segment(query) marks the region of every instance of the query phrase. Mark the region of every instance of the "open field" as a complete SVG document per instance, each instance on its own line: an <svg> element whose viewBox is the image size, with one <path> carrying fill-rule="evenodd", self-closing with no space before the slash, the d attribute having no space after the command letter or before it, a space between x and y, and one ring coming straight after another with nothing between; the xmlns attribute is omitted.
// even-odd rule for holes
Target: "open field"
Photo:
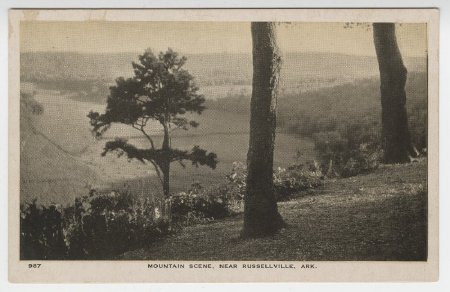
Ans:
<svg viewBox="0 0 450 292"><path fill-rule="evenodd" d="M275 235L260 239L245 240L238 238L243 224L242 215L212 223L187 227L178 234L156 243L149 248L132 251L123 254L119 259L134 260L286 260L292 261L319 260L368 260L372 261L391 260L401 260L422 261L427 259L427 198L426 160L404 165L387 165L368 175L361 175L351 178L326 181L323 187L299 195L290 201L278 204L280 213L289 226Z"/></svg>

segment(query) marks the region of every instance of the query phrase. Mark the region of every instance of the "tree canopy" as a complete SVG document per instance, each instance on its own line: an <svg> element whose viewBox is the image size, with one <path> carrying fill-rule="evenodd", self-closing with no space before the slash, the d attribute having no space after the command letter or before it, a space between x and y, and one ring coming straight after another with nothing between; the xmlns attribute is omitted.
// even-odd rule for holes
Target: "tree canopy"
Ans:
<svg viewBox="0 0 450 292"><path fill-rule="evenodd" d="M126 154L129 159L136 159L144 163L149 162L154 166L157 173L162 182L167 180L164 192L168 195L168 186L169 166L170 162L179 161L184 167L183 160L191 161L194 166L205 165L215 169L217 162L217 155L195 146L189 151L171 148L170 135L173 130L178 129L188 130L199 125L196 121L188 119L184 114L189 113L201 114L205 109L204 103L206 99L198 92L199 88L195 85L194 78L183 66L187 59L169 48L166 52L161 52L156 56L149 48L139 57L137 62L133 62L134 76L129 78L120 77L116 79L116 85L110 87L110 94L107 99L106 111L102 114L91 111L88 115L93 131L98 138L115 123L120 123L128 125L142 133L150 143L150 149L140 149L131 144L125 139L117 139L106 143L102 155L115 151L120 156ZM163 131L164 139L163 144L158 148L146 127L151 120L159 122Z"/></svg>

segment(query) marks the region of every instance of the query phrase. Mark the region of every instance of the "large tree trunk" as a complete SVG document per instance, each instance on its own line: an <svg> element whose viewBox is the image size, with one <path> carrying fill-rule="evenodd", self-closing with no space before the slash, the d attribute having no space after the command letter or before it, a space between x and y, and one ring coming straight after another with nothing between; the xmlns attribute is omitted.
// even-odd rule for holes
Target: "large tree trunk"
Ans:
<svg viewBox="0 0 450 292"><path fill-rule="evenodd" d="M242 233L243 237L258 237L273 234L282 227L284 223L277 209L277 205L274 193L273 180L273 158L275 138L277 92L281 62L281 58L276 40L274 23L262 22L252 22L251 27L253 46L253 84L251 102L250 137L247 164L248 175L247 179L244 216L244 228Z"/></svg>
<svg viewBox="0 0 450 292"><path fill-rule="evenodd" d="M170 163L166 161L165 161L161 167L161 171L163 175L163 189L164 197L167 198L170 196Z"/></svg>
<svg viewBox="0 0 450 292"><path fill-rule="evenodd" d="M407 70L404 65L400 51L397 43L394 23L373 23L373 34L375 47L379 66L382 112L382 144L384 152L384 163L400 163L409 162L411 153L412 146L409 133L406 106L406 97L405 86L407 78Z"/></svg>
<svg viewBox="0 0 450 292"><path fill-rule="evenodd" d="M170 195L170 156L169 158L170 148L169 131L167 126L165 124L164 127L164 138L162 146L163 154L161 166L161 171L163 175L163 192L165 197L168 198Z"/></svg>

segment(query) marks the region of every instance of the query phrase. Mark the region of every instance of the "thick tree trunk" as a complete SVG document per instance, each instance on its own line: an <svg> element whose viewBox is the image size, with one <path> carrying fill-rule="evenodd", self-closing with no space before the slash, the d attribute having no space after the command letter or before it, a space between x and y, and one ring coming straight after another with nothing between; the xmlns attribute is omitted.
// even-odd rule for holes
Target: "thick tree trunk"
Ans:
<svg viewBox="0 0 450 292"><path fill-rule="evenodd" d="M163 175L163 189L164 197L167 198L170 196L170 163L168 162L163 162L163 164L161 167L161 171Z"/></svg>
<svg viewBox="0 0 450 292"><path fill-rule="evenodd" d="M281 62L281 58L276 41L275 28L273 23L261 22L252 22L251 27L253 46L253 84L251 102L250 137L247 164L248 174L247 179L244 216L244 228L242 233L243 237L258 237L273 234L282 227L284 223L277 209L277 205L274 193L273 180L273 158L275 138L277 92Z"/></svg>
<svg viewBox="0 0 450 292"><path fill-rule="evenodd" d="M412 146L408 127L408 123L406 107L406 97L405 86L407 78L407 70L403 63L402 57L397 43L394 23L373 23L373 34L375 47L379 66L382 112L382 144L384 152L384 163L402 163L409 162L411 153Z"/></svg>
<svg viewBox="0 0 450 292"><path fill-rule="evenodd" d="M162 148L163 152L163 156L161 166L161 171L163 175L163 191L164 195L166 198L170 196L170 159L169 154L170 150L169 131L167 126L164 126L164 138Z"/></svg>

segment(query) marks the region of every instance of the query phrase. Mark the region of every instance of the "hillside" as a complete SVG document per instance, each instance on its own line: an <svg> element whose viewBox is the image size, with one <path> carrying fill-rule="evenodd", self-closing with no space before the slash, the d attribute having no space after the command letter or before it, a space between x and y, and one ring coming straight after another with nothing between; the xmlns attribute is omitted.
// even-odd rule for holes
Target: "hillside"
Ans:
<svg viewBox="0 0 450 292"><path fill-rule="evenodd" d="M206 224L187 227L178 234L155 243L148 248L130 251L122 255L119 259L130 260L270 260L304 261L319 260L368 260L372 261L395 260L423 261L427 259L427 199L426 160L417 163L385 166L368 175L361 175L351 178L325 181L324 187L299 195L290 201L279 203L279 211L289 226L273 236L255 240L243 240L238 237L243 224L242 214L235 217Z"/></svg>
<svg viewBox="0 0 450 292"><path fill-rule="evenodd" d="M135 54L122 54L22 53L21 58L21 87L27 87L36 93L35 98L45 108L41 115L32 117L32 123L24 123L22 136L31 142L23 146L22 187L23 200L34 198L47 202L53 200L59 203L67 203L77 196L85 194L91 185L115 188L129 187L136 193L158 193L159 185L150 166L109 155L105 157L100 156L105 141L117 137L128 138L137 146L146 146L146 141L140 137L140 133L125 126L114 125L100 141L93 138L86 115L90 110L103 111L108 90L107 85L115 77L130 69L130 61ZM379 121L379 87L377 78L358 79L363 75L377 74L376 58L318 54L287 54L285 62L285 78L294 88L292 92L282 87L278 110L278 121L279 131L276 142L275 166L286 166L294 162L297 152L302 154L298 162L302 163L315 158L314 147L311 138L315 132L335 130L338 125L368 117L374 117ZM186 149L196 145L218 154L219 166L214 170L174 164L171 175L172 191L176 192L187 189L194 182L209 185L222 182L229 172L234 161L245 161L248 147L249 99L251 72L251 59L241 54L190 55L187 65L207 93L207 110L195 119L201 124L198 129L175 132L172 141L174 146ZM411 129L416 144L421 147L426 143L426 73L410 72L407 85L408 107ZM159 130L153 123L148 130L154 135L157 143L162 142ZM423 59L406 59L423 69ZM326 87L305 92L301 90L314 88L316 83ZM57 171L57 178L53 178L51 171ZM40 136L29 129L31 124ZM229 98L211 100L225 95ZM340 84L350 78L351 82Z"/></svg>
<svg viewBox="0 0 450 292"><path fill-rule="evenodd" d="M86 164L70 154L69 152L56 143L44 133L35 127L36 122L39 117L34 114L21 103L20 136L21 150L20 177L21 202L23 203L38 199L43 204L67 202L71 202L74 197L85 195L89 191L90 187L100 182L101 178Z"/></svg>
<svg viewBox="0 0 450 292"><path fill-rule="evenodd" d="M90 92L89 96L83 97L98 102L103 102L108 92L107 87L119 76L129 77L133 74L131 62L137 60L138 53L93 54L81 53L28 52L21 54L21 80L38 82L51 87L60 89L77 88L81 91L87 91L89 86L102 93ZM281 75L281 92L289 93L316 89L325 85L331 86L340 84L358 79L372 77L378 75L378 65L375 57L355 56L339 54L317 53L285 53ZM243 92L249 95L252 75L252 59L250 54L187 54L188 61L185 66L196 78L198 84L207 99L213 99ZM426 71L426 58L405 58L405 62L409 71Z"/></svg>
<svg viewBox="0 0 450 292"><path fill-rule="evenodd" d="M373 78L359 79L351 82L304 92L287 93L283 91L278 99L277 110L277 126L289 133L306 137L313 137L315 133L335 131L345 125L366 120L370 121L375 128L379 128L381 110L379 82L378 76ZM427 75L423 72L409 72L406 86L408 119L414 142L417 147L426 147L427 115ZM243 94L238 94L215 100L207 100L208 108L247 115L250 111L250 96Z"/></svg>
<svg viewBox="0 0 450 292"><path fill-rule="evenodd" d="M160 187L150 166L109 155L103 158L100 154L106 140L121 137L129 139L138 147L146 147L146 142L137 131L125 126L115 125L99 141L93 138L86 115L90 110L103 111L106 104L83 101L73 97L78 92L74 90L63 91L51 89L42 89L30 82L22 82L21 86L36 93L35 98L45 108L41 115L33 116L32 126L47 137L28 138L33 143L24 145L23 164L22 178L28 182L23 184L23 199L55 200L60 203L66 203L75 197L86 193L89 185L117 188L130 187L134 193L157 193ZM278 117L279 132L277 135L275 153L275 165L284 167L296 161L297 151L302 155L298 161L302 163L315 159L314 145L310 138L316 132L333 130L352 121L358 121L369 117L378 120L380 111L378 81L375 77L359 81L299 94L284 95L279 98ZM223 182L234 161L245 161L248 147L249 99L245 94L206 103L208 108L202 115L192 117L201 124L196 130L174 132L172 142L175 147L190 149L193 145L198 145L218 155L219 164L215 170L187 165L186 169L177 164L173 165L171 179L173 192L185 190L194 182L199 182L205 186ZM407 86L409 120L413 140L418 149L426 144L427 96L426 73L410 73ZM155 143L161 143L161 133L153 123L149 130L155 138ZM50 182L51 176L50 171L57 169L62 178L58 180L54 179ZM46 154L41 153L45 148L50 148ZM31 132L27 127L22 135ZM80 182L76 181L74 177L80 177ZM69 173L73 168L75 175ZM42 172L41 168L50 170Z"/></svg>
<svg viewBox="0 0 450 292"><path fill-rule="evenodd" d="M78 196L86 195L91 187L122 189L127 187L136 194L155 196L160 192L160 184L155 176L153 167L136 161L129 162L123 157L118 158L113 153L102 158L101 154L106 141L119 137L125 138L138 147L148 147L148 143L139 132L127 126L115 125L99 140L93 138L86 115L91 110L102 111L105 105L78 101L71 98L69 93L64 93L54 90L45 90L33 87L31 83L22 83L22 89L35 92L34 99L42 106L43 110L40 115L32 115L27 112L22 113L22 168L21 172L22 184L22 202L37 198L41 204L52 202L66 204ZM171 180L171 190L176 192L188 189L194 181L206 186L223 182L230 171L234 161L245 161L248 145L249 120L247 116L235 113L212 110L206 110L203 114L190 116L201 124L198 128L187 131L180 130L173 133L172 146L183 149L191 149L195 144L217 154L219 162L215 170L204 167L195 167L188 164L185 168L177 163L172 165ZM297 151L301 150L304 154L303 161L311 158L313 154L313 147L310 141L280 133L277 138L277 148L275 154L275 162L277 166L285 166L291 163ZM163 142L159 126L153 123L148 129L158 146Z"/></svg>

